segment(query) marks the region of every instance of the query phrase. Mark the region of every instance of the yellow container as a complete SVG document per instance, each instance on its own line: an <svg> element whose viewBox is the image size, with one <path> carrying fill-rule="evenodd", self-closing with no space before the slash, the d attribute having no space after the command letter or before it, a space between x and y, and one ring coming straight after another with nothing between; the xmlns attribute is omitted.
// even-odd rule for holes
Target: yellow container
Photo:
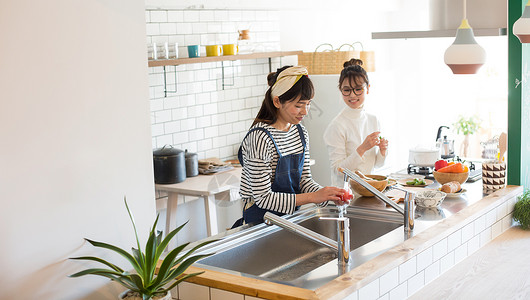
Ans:
<svg viewBox="0 0 530 300"><path fill-rule="evenodd" d="M223 55L233 55L237 54L239 50L237 45L235 44L227 44L223 45Z"/></svg>
<svg viewBox="0 0 530 300"><path fill-rule="evenodd" d="M220 56L221 54L222 49L220 45L207 45L206 48L206 55L209 56Z"/></svg>

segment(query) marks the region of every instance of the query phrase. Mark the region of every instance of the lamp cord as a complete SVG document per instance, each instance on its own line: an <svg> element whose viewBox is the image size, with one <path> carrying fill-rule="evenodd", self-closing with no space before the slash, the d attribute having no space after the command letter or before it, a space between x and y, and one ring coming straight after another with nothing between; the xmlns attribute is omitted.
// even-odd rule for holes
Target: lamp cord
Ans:
<svg viewBox="0 0 530 300"><path fill-rule="evenodd" d="M466 0L463 0L463 15L464 19L467 19L466 4Z"/></svg>

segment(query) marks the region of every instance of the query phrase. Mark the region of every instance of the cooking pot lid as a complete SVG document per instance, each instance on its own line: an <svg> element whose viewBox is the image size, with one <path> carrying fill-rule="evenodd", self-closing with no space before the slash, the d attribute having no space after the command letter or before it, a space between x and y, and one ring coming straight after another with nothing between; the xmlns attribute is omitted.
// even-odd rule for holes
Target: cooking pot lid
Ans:
<svg viewBox="0 0 530 300"><path fill-rule="evenodd" d="M153 155L156 156L175 156L184 151L175 148L174 149L172 145L164 145L162 148L156 149L153 151Z"/></svg>

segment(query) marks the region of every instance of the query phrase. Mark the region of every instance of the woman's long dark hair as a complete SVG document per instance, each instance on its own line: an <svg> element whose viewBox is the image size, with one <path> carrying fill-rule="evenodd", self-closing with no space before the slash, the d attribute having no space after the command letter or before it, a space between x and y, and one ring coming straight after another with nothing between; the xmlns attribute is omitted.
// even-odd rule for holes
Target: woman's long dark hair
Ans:
<svg viewBox="0 0 530 300"><path fill-rule="evenodd" d="M278 77L279 74L286 69L293 66L285 66L276 70L276 72L268 73L267 79L269 87L266 93L260 109L252 125L253 126L259 122L263 122L269 124L274 124L277 120L278 109L273 105L273 98L271 94L271 90ZM278 97L282 104L293 100L300 96L300 100L311 100L314 95L314 88L312 83L308 76L304 75L286 92Z"/></svg>
<svg viewBox="0 0 530 300"><path fill-rule="evenodd" d="M359 84L366 83L367 89L369 85L369 81L367 73L362 66L363 64L362 60L353 58L351 60L347 61L343 64L344 69L341 72L339 80L339 90L342 86L344 80L348 79L350 83L354 83Z"/></svg>

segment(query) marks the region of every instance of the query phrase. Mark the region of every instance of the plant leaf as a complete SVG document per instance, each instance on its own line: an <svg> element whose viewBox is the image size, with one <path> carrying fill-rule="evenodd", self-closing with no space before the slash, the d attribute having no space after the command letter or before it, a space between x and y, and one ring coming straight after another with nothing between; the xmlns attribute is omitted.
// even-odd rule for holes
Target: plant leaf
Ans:
<svg viewBox="0 0 530 300"><path fill-rule="evenodd" d="M158 246L157 247L156 254L155 256L157 261L159 259L162 253L169 243L174 236L189 222L189 220L177 228L172 231L168 234L166 236Z"/></svg>
<svg viewBox="0 0 530 300"><path fill-rule="evenodd" d="M99 262L108 266L114 270L122 273L124 272L124 270L113 264L100 258L89 256L84 256L82 257L77 257L71 258L69 259L76 260L89 260Z"/></svg>
<svg viewBox="0 0 530 300"><path fill-rule="evenodd" d="M200 248L205 246L211 243L216 242L220 239L214 239L212 240L206 241L196 246L190 250L183 256L176 260L173 264L173 266L177 265L178 264L193 253Z"/></svg>
<svg viewBox="0 0 530 300"><path fill-rule="evenodd" d="M181 274L190 266L198 260L213 255L213 253L209 254L206 254L194 256L190 257L175 268L171 270L170 274L168 275L166 280L163 282L163 286L164 285Z"/></svg>
<svg viewBox="0 0 530 300"><path fill-rule="evenodd" d="M139 273L141 273L140 265L138 263L134 257L130 254L124 250L116 246L101 242L99 242L84 238L87 241L94 246L111 250L121 255L129 261L135 270Z"/></svg>
<svg viewBox="0 0 530 300"><path fill-rule="evenodd" d="M138 236L136 227L132 213L131 213L126 200L126 198L124 195L124 202L133 227L136 239L138 249L140 254L140 258L138 261L139 264L143 265L144 263L143 259L142 252Z"/></svg>
<svg viewBox="0 0 530 300"><path fill-rule="evenodd" d="M156 225L158 221L158 214L152 228L150 232L148 240L146 244L145 263L145 275L144 280L146 281L146 285L150 284L154 275L157 259L155 258L156 254L156 234L155 236Z"/></svg>
<svg viewBox="0 0 530 300"><path fill-rule="evenodd" d="M168 287L163 290L168 291L172 289L181 282L188 278L196 276L201 274L205 272L203 270L202 272L192 273L193 274L188 274L179 278L173 283Z"/></svg>
<svg viewBox="0 0 530 300"><path fill-rule="evenodd" d="M153 283L149 286L150 288L159 286L164 285L160 283L163 282L167 276L168 271L170 270L173 265L173 262L178 255L189 243L186 243L182 245L177 247L168 253L164 259L161 266L160 267L158 272L157 277Z"/></svg>

